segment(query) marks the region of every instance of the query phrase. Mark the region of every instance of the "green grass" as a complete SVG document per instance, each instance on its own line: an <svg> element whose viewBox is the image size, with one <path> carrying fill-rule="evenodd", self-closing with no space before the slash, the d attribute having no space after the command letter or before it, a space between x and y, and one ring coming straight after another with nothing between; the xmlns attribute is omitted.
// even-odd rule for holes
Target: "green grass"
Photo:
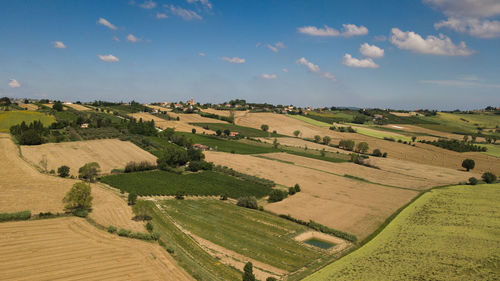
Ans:
<svg viewBox="0 0 500 281"><path fill-rule="evenodd" d="M477 127L488 128L494 128L500 124L500 115L489 114L483 113L465 114L453 113L445 113L439 112L436 116L422 117L422 119L434 122L439 124L423 124L418 126L430 129L451 133L470 134L477 133Z"/></svg>
<svg viewBox="0 0 500 281"><path fill-rule="evenodd" d="M295 119L311 124L316 126L323 127L329 127L333 125L331 124L315 120L301 115L286 115L288 116Z"/></svg>
<svg viewBox="0 0 500 281"><path fill-rule="evenodd" d="M492 156L499 157L500 157L500 145L488 144L480 144L480 146L484 146L487 147L487 151L482 153Z"/></svg>
<svg viewBox="0 0 500 281"><path fill-rule="evenodd" d="M179 191L184 191L186 195L214 196L226 194L232 198L237 198L245 196L253 196L260 198L266 196L270 192L271 188L259 184L241 180L235 177L211 171L205 171L180 175L179 174L163 171L148 171L144 172L128 173L108 176L101 178L101 181L119 189L129 192L135 192L139 195L174 195Z"/></svg>
<svg viewBox="0 0 500 281"><path fill-rule="evenodd" d="M356 130L357 133L368 136L381 139L384 139L384 137L390 138L394 138L397 141L399 138L403 141L411 141L411 138L406 136L399 136L386 131L379 130L375 128L370 128L370 129L360 126L356 125L352 127Z"/></svg>
<svg viewBox="0 0 500 281"><path fill-rule="evenodd" d="M310 262L324 256L325 253L301 244L292 238L308 229L304 226L299 225L273 215L260 211L243 208L232 204L214 200L166 200L161 203L168 214L184 228L192 233L219 245L248 257L288 271L293 271L305 266Z"/></svg>
<svg viewBox="0 0 500 281"><path fill-rule="evenodd" d="M24 121L28 124L34 121L40 120L44 125L44 126L48 126L54 122L55 122L54 116L50 115L46 115L42 113L38 112L28 111L0 111L0 132L8 132L11 126L18 125Z"/></svg>
<svg viewBox="0 0 500 281"><path fill-rule="evenodd" d="M405 209L377 236L358 250L311 275L304 280L492 280L499 274L500 252L500 184L465 186L453 186L433 190L425 194Z"/></svg>
<svg viewBox="0 0 500 281"><path fill-rule="evenodd" d="M258 154L265 153L278 152L279 150L274 148L270 145L266 145L254 144L246 143L242 141L228 140L206 135L188 133L176 132L177 135L184 135L192 139L195 144L197 143L205 145L222 152L233 152L237 154Z"/></svg>
<svg viewBox="0 0 500 281"><path fill-rule="evenodd" d="M254 128L224 123L191 123L189 124L201 127L206 128L213 131L221 130L223 132L227 129L233 132L237 132L243 136L250 137L281 137L285 135L275 134L271 132L267 132Z"/></svg>
<svg viewBox="0 0 500 281"><path fill-rule="evenodd" d="M314 159L321 160L329 162L338 163L348 162L347 156L346 159L328 156L326 153L324 157L319 154L314 154L310 152L304 152L292 150L284 150L284 152L295 155ZM333 153L329 153L327 154L334 155Z"/></svg>

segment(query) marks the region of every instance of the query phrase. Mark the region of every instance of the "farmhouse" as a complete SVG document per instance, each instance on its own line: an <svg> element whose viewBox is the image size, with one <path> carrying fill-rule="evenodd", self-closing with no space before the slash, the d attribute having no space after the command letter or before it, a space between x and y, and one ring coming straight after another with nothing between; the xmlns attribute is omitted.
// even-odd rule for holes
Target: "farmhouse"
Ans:
<svg viewBox="0 0 500 281"><path fill-rule="evenodd" d="M210 148L210 147L205 145L199 144L195 144L194 143L193 148L205 151L205 150L209 150Z"/></svg>
<svg viewBox="0 0 500 281"><path fill-rule="evenodd" d="M88 128L89 124L87 123L83 123L82 125L81 123L81 128Z"/></svg>

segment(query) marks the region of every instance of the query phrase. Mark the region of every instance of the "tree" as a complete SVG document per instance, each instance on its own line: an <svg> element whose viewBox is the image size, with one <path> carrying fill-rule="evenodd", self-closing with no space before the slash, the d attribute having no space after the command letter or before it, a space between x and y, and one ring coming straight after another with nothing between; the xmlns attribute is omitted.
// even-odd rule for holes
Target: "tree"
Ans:
<svg viewBox="0 0 500 281"><path fill-rule="evenodd" d="M329 144L331 141L331 137L327 136L324 136L323 138L323 142L325 145L329 145Z"/></svg>
<svg viewBox="0 0 500 281"><path fill-rule="evenodd" d="M281 201L287 197L288 195L288 193L286 191L278 189L274 189L270 192L268 200L270 202L277 202Z"/></svg>
<svg viewBox="0 0 500 281"><path fill-rule="evenodd" d="M188 153L184 148L176 146L168 146L164 150L160 152L160 156L157 160L157 165L159 169L165 170L169 170L170 167L175 167L186 164L188 161Z"/></svg>
<svg viewBox="0 0 500 281"><path fill-rule="evenodd" d="M69 176L70 168L70 167L63 165L58 168L57 172L59 176L64 178Z"/></svg>
<svg viewBox="0 0 500 281"><path fill-rule="evenodd" d="M475 161L471 159L464 159L462 163L462 167L466 169L467 171L471 171L469 170L474 169L475 165Z"/></svg>
<svg viewBox="0 0 500 281"><path fill-rule="evenodd" d="M48 170L48 164L47 157L44 153L44 155L42 155L42 158L39 163L41 168L43 168L44 172L47 172Z"/></svg>
<svg viewBox="0 0 500 281"><path fill-rule="evenodd" d="M225 135L228 136L230 135L231 131L229 129L225 129L224 132Z"/></svg>
<svg viewBox="0 0 500 281"><path fill-rule="evenodd" d="M411 138L414 143L416 139L416 136L412 136Z"/></svg>
<svg viewBox="0 0 500 281"><path fill-rule="evenodd" d="M56 103L55 101L52 108L57 111L63 111L63 105L60 101L56 101Z"/></svg>
<svg viewBox="0 0 500 281"><path fill-rule="evenodd" d="M300 192L301 190L300 185L299 184L295 184L295 186L294 187L296 192Z"/></svg>
<svg viewBox="0 0 500 281"><path fill-rule="evenodd" d="M194 127L192 130L193 135L194 134L196 134L196 129Z"/></svg>
<svg viewBox="0 0 500 281"><path fill-rule="evenodd" d="M294 195L296 192L295 188L293 187L289 187L288 192L289 195Z"/></svg>
<svg viewBox="0 0 500 281"><path fill-rule="evenodd" d="M93 198L91 195L91 189L90 185L88 185L82 182L79 182L74 184L70 190L63 199L63 203L66 203L65 208L67 211L74 212L80 210L88 211L91 210L92 202Z"/></svg>
<svg viewBox="0 0 500 281"><path fill-rule="evenodd" d="M273 144L273 148L277 149L279 144L276 137L275 139L274 137Z"/></svg>
<svg viewBox="0 0 500 281"><path fill-rule="evenodd" d="M7 97L3 97L1 98L0 99L0 105L4 106L8 106L11 105L11 102L9 98Z"/></svg>
<svg viewBox="0 0 500 281"><path fill-rule="evenodd" d="M317 143L319 143L321 141L321 137L319 135L315 135L314 137L314 141Z"/></svg>
<svg viewBox="0 0 500 281"><path fill-rule="evenodd" d="M276 281L279 280L274 277L268 277L267 276L266 281Z"/></svg>
<svg viewBox="0 0 500 281"><path fill-rule="evenodd" d="M362 153L366 153L368 151L369 147L368 143L364 142L361 142L357 144L356 148L358 152Z"/></svg>
<svg viewBox="0 0 500 281"><path fill-rule="evenodd" d="M219 128L217 131L216 129L216 135L219 136L223 133L222 132Z"/></svg>
<svg viewBox="0 0 500 281"><path fill-rule="evenodd" d="M355 143L353 140L340 140L339 145L339 147L347 150L352 151L354 149Z"/></svg>
<svg viewBox="0 0 500 281"><path fill-rule="evenodd" d="M134 192L132 192L128 194L128 205L135 205L137 198L137 194Z"/></svg>
<svg viewBox="0 0 500 281"><path fill-rule="evenodd" d="M269 130L269 126L265 124L262 124L261 127L262 131L268 132L267 131Z"/></svg>
<svg viewBox="0 0 500 281"><path fill-rule="evenodd" d="M92 162L84 165L79 169L79 178L81 178L87 181L91 182L95 181L95 180L97 176L100 172L100 167L98 163L96 162Z"/></svg>
<svg viewBox="0 0 500 281"><path fill-rule="evenodd" d="M235 124L235 117L234 110L230 110L229 117L228 115L228 120L231 124Z"/></svg>
<svg viewBox="0 0 500 281"><path fill-rule="evenodd" d="M255 276L253 273L253 265L251 262L247 262L245 266L244 267L244 271L242 280L245 281L256 281Z"/></svg>
<svg viewBox="0 0 500 281"><path fill-rule="evenodd" d="M464 135L463 140L465 142L469 141L468 140L468 135Z"/></svg>
<svg viewBox="0 0 500 281"><path fill-rule="evenodd" d="M324 157L326 156L326 152L324 147L320 152L320 154L323 158Z"/></svg>
<svg viewBox="0 0 500 281"><path fill-rule="evenodd" d="M257 199L253 196L249 196L251 197L242 197L238 198L237 203L238 206L253 209L257 209L258 207Z"/></svg>
<svg viewBox="0 0 500 281"><path fill-rule="evenodd" d="M478 181L475 177L471 177L470 179L469 177L469 185L476 185Z"/></svg>
<svg viewBox="0 0 500 281"><path fill-rule="evenodd" d="M486 172L484 173L483 173L482 177L483 181L489 184L496 182L497 178L496 175L490 172Z"/></svg>
<svg viewBox="0 0 500 281"><path fill-rule="evenodd" d="M376 157L381 157L382 155L382 151L381 153L380 149L374 149L372 153L372 155Z"/></svg>
<svg viewBox="0 0 500 281"><path fill-rule="evenodd" d="M300 134L301 133L300 130L295 130L293 133L295 137L298 137Z"/></svg>

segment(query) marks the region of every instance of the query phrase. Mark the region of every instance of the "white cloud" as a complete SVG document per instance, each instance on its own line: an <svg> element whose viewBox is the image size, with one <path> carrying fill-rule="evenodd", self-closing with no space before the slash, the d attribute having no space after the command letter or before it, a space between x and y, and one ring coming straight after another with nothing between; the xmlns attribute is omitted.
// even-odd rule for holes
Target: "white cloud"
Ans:
<svg viewBox="0 0 500 281"><path fill-rule="evenodd" d="M286 47L284 43L282 42L276 42L275 45L277 48L285 48Z"/></svg>
<svg viewBox="0 0 500 281"><path fill-rule="evenodd" d="M111 54L107 55L98 55L99 59L105 62L113 62L111 63L119 62L119 58L116 57Z"/></svg>
<svg viewBox="0 0 500 281"><path fill-rule="evenodd" d="M359 50L365 57L378 58L382 58L384 55L384 50L374 45L370 45L367 43L363 43L365 44L362 44Z"/></svg>
<svg viewBox="0 0 500 281"><path fill-rule="evenodd" d="M245 59L237 57L231 57L233 58L226 57L222 57L218 59L232 63L239 64L245 63L246 61Z"/></svg>
<svg viewBox="0 0 500 281"><path fill-rule="evenodd" d="M276 53L280 51L278 50L281 49L285 48L285 46L283 42L277 42L273 45L269 44L266 45L267 48Z"/></svg>
<svg viewBox="0 0 500 281"><path fill-rule="evenodd" d="M132 42L130 43L135 43L140 41L141 40L133 35L134 34L129 34L127 37L127 41Z"/></svg>
<svg viewBox="0 0 500 281"><path fill-rule="evenodd" d="M212 3L208 0L187 0L188 3L194 3L199 2L204 6L209 9L212 9Z"/></svg>
<svg viewBox="0 0 500 281"><path fill-rule="evenodd" d="M497 15L500 15L500 1L496 0L423 0L424 3L427 3L434 7L442 10L444 14L450 17L489 17Z"/></svg>
<svg viewBox="0 0 500 281"><path fill-rule="evenodd" d="M17 80L13 79L9 79L8 87L9 86L11 88L17 88L21 87L21 85Z"/></svg>
<svg viewBox="0 0 500 281"><path fill-rule="evenodd" d="M198 55L203 57L207 55L206 54L202 52L201 52L199 53L198 54Z"/></svg>
<svg viewBox="0 0 500 281"><path fill-rule="evenodd" d="M361 68L378 68L379 66L370 58L360 59L354 58L349 54L345 54L342 61L343 64L350 67Z"/></svg>
<svg viewBox="0 0 500 281"><path fill-rule="evenodd" d="M452 42L450 38L440 33L439 37L433 36L427 36L425 39L417 33L410 31L404 32L397 28L392 28L390 42L401 49L409 50L416 53L435 55L464 56L472 55L475 52L466 46L465 42L460 42L457 46Z"/></svg>
<svg viewBox="0 0 500 281"><path fill-rule="evenodd" d="M180 17L187 21L195 19L200 20L204 19L198 14L194 11L182 8L177 6L172 5L170 6L169 7L170 11L172 14Z"/></svg>
<svg viewBox="0 0 500 281"><path fill-rule="evenodd" d="M115 42L120 42L120 40L117 36L113 36L112 40L117 41Z"/></svg>
<svg viewBox="0 0 500 281"><path fill-rule="evenodd" d="M341 31L327 26L326 24L323 28L318 28L314 26L308 26L297 28L298 32L304 34L312 36L331 36L329 37L337 36L341 36L348 37L355 36L364 35L368 34L368 29L363 26L357 26L353 24L342 24L343 27Z"/></svg>
<svg viewBox="0 0 500 281"><path fill-rule="evenodd" d="M117 30L117 27L114 25L110 23L110 22L103 18L99 18L99 21L98 19L97 23L105 26L111 29L116 30Z"/></svg>
<svg viewBox="0 0 500 281"><path fill-rule="evenodd" d="M328 72L322 72L319 66L314 64L303 57L299 59L295 62L298 64L306 66L309 70L310 71L319 75L330 80L335 81L336 81L336 78L332 73Z"/></svg>
<svg viewBox="0 0 500 281"><path fill-rule="evenodd" d="M59 41L56 41L52 42L53 47L56 48L64 49L67 48L63 42Z"/></svg>
<svg viewBox="0 0 500 281"><path fill-rule="evenodd" d="M277 75L275 74L264 74L266 73L262 74L259 76L263 79L272 80L272 79L276 79L277 77Z"/></svg>
<svg viewBox="0 0 500 281"><path fill-rule="evenodd" d="M143 3L138 5L140 7L144 9L152 9L156 7L157 5L158 4L152 1L153 0L148 0Z"/></svg>
<svg viewBox="0 0 500 281"><path fill-rule="evenodd" d="M276 47L272 45L268 44L265 46L272 51L276 53L279 52L279 49Z"/></svg>
<svg viewBox="0 0 500 281"><path fill-rule="evenodd" d="M287 73L290 71L286 68L282 68L282 71L286 73Z"/></svg>
<svg viewBox="0 0 500 281"><path fill-rule="evenodd" d="M472 36L480 38L494 38L500 36L500 21L491 20L482 20L474 18L449 18L439 22L433 25L436 29L443 28L448 28L462 33L466 33Z"/></svg>
<svg viewBox="0 0 500 281"><path fill-rule="evenodd" d="M378 35L374 37L374 41L382 41L380 42L385 41L387 40L387 37L383 35Z"/></svg>
<svg viewBox="0 0 500 281"><path fill-rule="evenodd" d="M157 13L156 16L157 19L164 19L168 17L166 14L162 13Z"/></svg>
<svg viewBox="0 0 500 281"><path fill-rule="evenodd" d="M455 87L463 88L467 87L471 88L500 88L500 84L495 84L483 83L481 79L473 75L464 75L457 78L459 79L441 80L420 80L419 83L426 84L430 84L438 86Z"/></svg>

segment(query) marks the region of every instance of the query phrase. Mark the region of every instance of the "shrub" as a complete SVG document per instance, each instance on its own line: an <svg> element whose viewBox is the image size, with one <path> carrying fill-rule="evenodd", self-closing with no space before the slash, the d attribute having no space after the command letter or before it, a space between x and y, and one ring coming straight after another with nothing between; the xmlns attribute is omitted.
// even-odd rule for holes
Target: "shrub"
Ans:
<svg viewBox="0 0 500 281"><path fill-rule="evenodd" d="M151 218L149 215L149 207L148 202L140 200L136 202L136 203L132 208L133 211L136 216L133 218L136 220L151 220Z"/></svg>
<svg viewBox="0 0 500 281"><path fill-rule="evenodd" d="M153 230L153 224L151 222L147 222L146 225L146 229L149 231L147 232L152 232Z"/></svg>
<svg viewBox="0 0 500 281"><path fill-rule="evenodd" d="M118 235L120 236L127 237L132 233L130 232L132 231L128 230L122 228L118 231Z"/></svg>
<svg viewBox="0 0 500 281"><path fill-rule="evenodd" d="M244 272L242 278L243 281L255 281L256 279L254 274L253 273L253 266L251 262L247 262L245 266L244 267Z"/></svg>
<svg viewBox="0 0 500 281"><path fill-rule="evenodd" d="M224 195L223 193L220 197L220 200L224 200L224 201L228 199L228 195L226 192Z"/></svg>
<svg viewBox="0 0 500 281"><path fill-rule="evenodd" d="M287 197L288 195L289 194L285 191L277 189L274 189L270 192L268 200L270 202L277 202L281 201Z"/></svg>
<svg viewBox="0 0 500 281"><path fill-rule="evenodd" d="M211 162L207 162L203 160L199 160L201 161L190 161L188 166L187 169L194 172L201 170L212 170L214 166L215 165Z"/></svg>
<svg viewBox="0 0 500 281"><path fill-rule="evenodd" d="M294 195L296 192L294 187L290 187L288 190L288 194L290 195Z"/></svg>
<svg viewBox="0 0 500 281"><path fill-rule="evenodd" d="M258 207L257 199L253 196L248 196L250 197L242 197L238 199L237 204L238 206L253 209L257 209Z"/></svg>
<svg viewBox="0 0 500 281"><path fill-rule="evenodd" d="M384 158L388 157L387 156L387 152L384 152L382 156Z"/></svg>
<svg viewBox="0 0 500 281"><path fill-rule="evenodd" d="M108 225L107 231L110 233L115 233L117 230L118 229L114 226L110 225L109 227Z"/></svg>
<svg viewBox="0 0 500 281"><path fill-rule="evenodd" d="M134 205L136 202L137 198L137 194L134 192L132 192L128 194L128 205Z"/></svg>
<svg viewBox="0 0 500 281"><path fill-rule="evenodd" d="M93 182L97 176L100 172L100 167L98 163L96 162L92 162L84 165L79 169L79 178L81 178L90 182Z"/></svg>
<svg viewBox="0 0 500 281"><path fill-rule="evenodd" d="M261 127L262 131L267 132L269 130L269 126L265 124L262 124Z"/></svg>
<svg viewBox="0 0 500 281"><path fill-rule="evenodd" d="M194 134L196 134L196 129L194 127L192 130L193 135Z"/></svg>
<svg viewBox="0 0 500 281"><path fill-rule="evenodd" d="M266 281L277 281L279 280L274 277L268 277L267 276Z"/></svg>
<svg viewBox="0 0 500 281"><path fill-rule="evenodd" d="M475 177L471 177L470 179L469 177L469 184L472 185L476 185L478 181Z"/></svg>
<svg viewBox="0 0 500 281"><path fill-rule="evenodd" d="M471 159L464 159L462 163L462 167L466 169L467 171L471 171L469 170L474 169L475 165L475 161Z"/></svg>
<svg viewBox="0 0 500 281"><path fill-rule="evenodd" d="M31 211L27 210L28 211L23 211L11 213L0 213L0 222L11 221L26 220L30 219L31 215Z"/></svg>
<svg viewBox="0 0 500 281"><path fill-rule="evenodd" d="M73 214L78 217L83 217L83 218L88 216L88 211L83 209L75 209L77 210L73 211Z"/></svg>
<svg viewBox="0 0 500 281"><path fill-rule="evenodd" d="M321 137L319 135L315 135L314 138L314 142L319 143L321 141Z"/></svg>
<svg viewBox="0 0 500 281"><path fill-rule="evenodd" d="M175 195L175 199L182 200L183 200L185 196L185 192L181 190L180 190L178 191L177 191Z"/></svg>
<svg viewBox="0 0 500 281"><path fill-rule="evenodd" d="M486 172L484 173L483 173L482 177L483 181L489 184L496 182L497 178L496 175L490 172Z"/></svg>
<svg viewBox="0 0 500 281"><path fill-rule="evenodd" d="M142 161L138 163L133 161L126 163L126 165L124 171L126 173L142 171L151 170L156 169L156 165L146 161Z"/></svg>
<svg viewBox="0 0 500 281"><path fill-rule="evenodd" d="M381 153L380 149L374 149L372 153L372 156L379 157L383 156L382 155L382 151Z"/></svg>
<svg viewBox="0 0 500 281"><path fill-rule="evenodd" d="M301 190L300 185L299 184L295 184L294 189L295 187L295 192L300 192Z"/></svg>

